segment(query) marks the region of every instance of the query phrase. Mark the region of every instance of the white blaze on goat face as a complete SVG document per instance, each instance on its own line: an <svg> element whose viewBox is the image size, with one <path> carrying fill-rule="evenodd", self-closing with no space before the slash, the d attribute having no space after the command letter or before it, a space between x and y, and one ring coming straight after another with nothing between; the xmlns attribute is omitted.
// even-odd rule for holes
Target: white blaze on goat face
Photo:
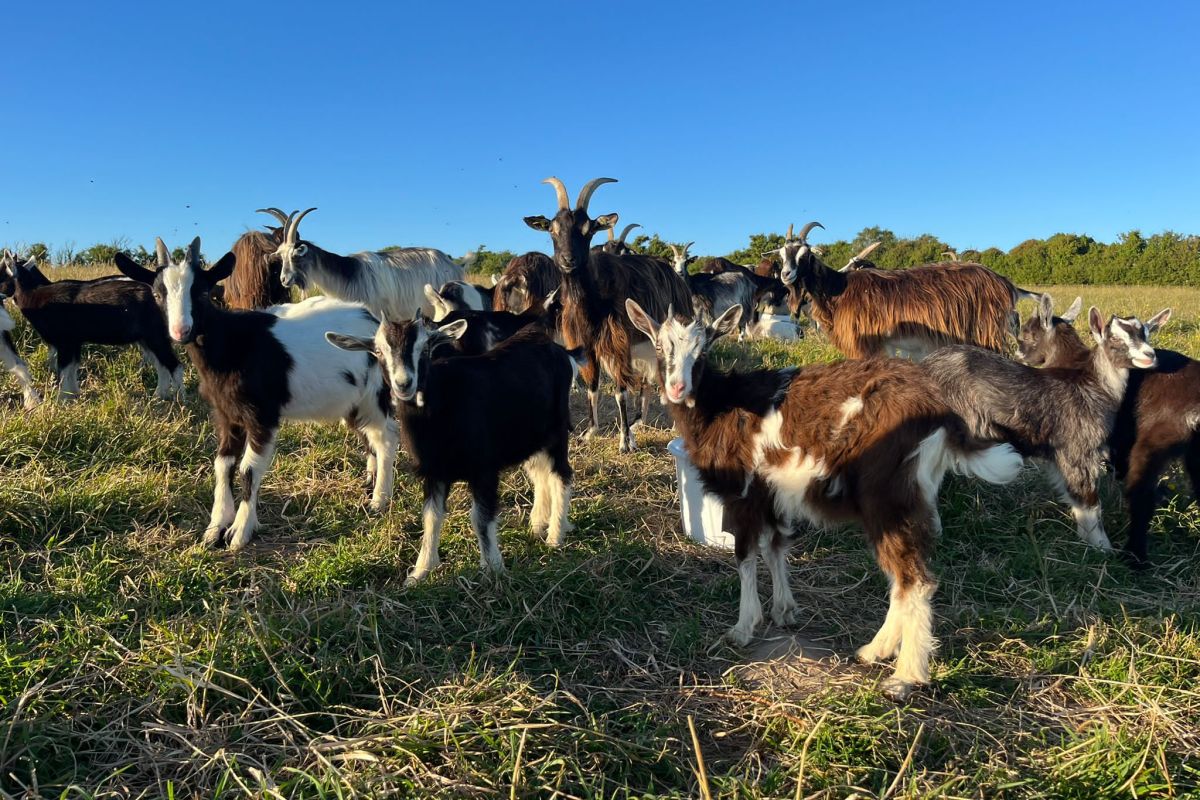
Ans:
<svg viewBox="0 0 1200 800"><path fill-rule="evenodd" d="M676 404L686 403L690 406L694 405L694 391L693 380L694 366L703 354L707 340L707 334L703 326L697 323L682 324L672 317L663 324L659 332L659 347L663 364L664 382L663 391L668 402Z"/></svg>
<svg viewBox="0 0 1200 800"><path fill-rule="evenodd" d="M191 291L194 278L194 272L190 265L185 262L165 267L162 272L163 283L167 296L167 323L170 336L175 342L186 342L193 325Z"/></svg>
<svg viewBox="0 0 1200 800"><path fill-rule="evenodd" d="M1123 344L1127 349L1128 356L1135 367L1144 368L1151 368L1155 366L1157 358L1154 349L1146 340L1148 336L1145 325L1135 318L1114 318L1111 322L1109 328L1110 335Z"/></svg>

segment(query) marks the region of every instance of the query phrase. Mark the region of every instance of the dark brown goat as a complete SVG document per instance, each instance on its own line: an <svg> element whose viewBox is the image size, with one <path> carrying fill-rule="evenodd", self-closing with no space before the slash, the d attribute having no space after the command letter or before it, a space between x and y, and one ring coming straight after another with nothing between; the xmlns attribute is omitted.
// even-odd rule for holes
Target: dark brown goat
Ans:
<svg viewBox="0 0 1200 800"><path fill-rule="evenodd" d="M1109 456L1118 480L1122 481L1130 515L1130 529L1125 549L1132 564L1138 568L1148 565L1148 530L1155 511L1159 478L1170 461L1182 458L1195 495L1200 496L1200 363L1178 352L1156 348L1157 364L1153 369L1131 372L1108 440ZM1080 297L1063 316L1051 316L1049 303L1023 325L1018 339L1021 357L1032 366L1071 369L1087 361L1092 353L1071 325L1082 303ZM1164 309L1144 323L1145 337L1155 333L1170 317L1171 309Z"/></svg>
<svg viewBox="0 0 1200 800"><path fill-rule="evenodd" d="M663 260L637 255L616 256L589 247L593 235L613 225L616 215L604 215L593 220L588 215L588 204L593 193L600 184L616 181L610 178L593 179L581 189L575 208L571 209L567 190L558 178L549 178L545 181L556 189L558 208L553 220L539 215L524 218L531 228L550 233L554 247L554 261L562 275L562 331L566 348L583 348L588 362L580 369L588 390L591 409L588 437L598 429L599 368L603 368L615 382L621 453L636 449L626 404L630 392L639 392L655 378L653 347L629 320L624 309L625 299L635 299L645 308L664 316L671 307L684 313L691 309L691 296L685 283Z"/></svg>
<svg viewBox="0 0 1200 800"><path fill-rule="evenodd" d="M238 309L260 309L290 301L290 291L283 286L279 278L280 262L275 252L283 240L288 216L276 208L257 209L257 213L268 213L281 223L281 227L267 226L265 231L248 231L236 240L231 248L237 260L233 273L225 283L225 302L228 307Z"/></svg>
<svg viewBox="0 0 1200 800"><path fill-rule="evenodd" d="M534 251L515 257L509 261L494 288L493 301L493 310L521 314L533 307L540 307L545 301L561 284L561 275L552 258L542 253Z"/></svg>
<svg viewBox="0 0 1200 800"><path fill-rule="evenodd" d="M791 290L794 313L807 301L811 303L810 316L827 335L833 345L849 358L862 358L900 349L919 359L939 347L951 344L968 344L1003 353L1008 347L1007 337L1017 331L1016 302L1020 299L1039 299L1039 294L1016 288L1012 282L981 265L969 263L938 263L901 270L864 269L839 272L822 263L806 240L807 234L821 223L812 222L795 238L789 233L781 252L783 261L782 280Z"/></svg>

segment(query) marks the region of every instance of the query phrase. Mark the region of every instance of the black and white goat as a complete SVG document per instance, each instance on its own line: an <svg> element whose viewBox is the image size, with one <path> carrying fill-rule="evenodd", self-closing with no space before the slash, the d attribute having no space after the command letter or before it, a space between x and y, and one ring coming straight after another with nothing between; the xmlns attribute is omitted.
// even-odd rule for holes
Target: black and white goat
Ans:
<svg viewBox="0 0 1200 800"><path fill-rule="evenodd" d="M172 339L184 345L200 377L200 392L210 405L219 443L214 465L215 480L214 503L202 543L236 550L250 542L258 525L257 504L260 486L274 455L278 430L283 420L344 421L368 444L368 479L372 487L371 509L383 510L390 501L398 436L389 394L379 363L371 353L351 353L329 348L323 334L331 329L370 337L379 324L364 306L320 296L267 311L222 309L211 302L210 289L231 274L237 258L230 252L208 271L200 267L200 240L196 237L179 263L173 263L161 238L157 242L158 270L147 270L127 260L121 268L141 283L149 284ZM234 468L240 456L241 504L235 504L233 492Z"/></svg>
<svg viewBox="0 0 1200 800"><path fill-rule="evenodd" d="M41 397L35 386L27 365L17 351L12 335L15 323L4 306L5 294L0 290L0 365L14 376L22 389L24 408L29 411L41 403ZM6 251L0 258L0 270L15 263L16 257Z"/></svg>
<svg viewBox="0 0 1200 800"><path fill-rule="evenodd" d="M1095 306L1089 310L1089 328L1098 345L1084 360L1069 368L1036 369L1013 361L996 352L963 345L940 348L921 363L938 385L947 404L965 419L975 437L1011 443L1023 456L1038 458L1065 501L1070 504L1080 538L1094 547L1109 551L1112 547L1104 530L1097 487L1114 418L1124 396L1130 368L1149 369L1156 365L1156 353L1147 341L1145 328L1137 319L1110 317L1106 323ZM1041 313L1052 317L1052 301L1044 295L1040 301Z"/></svg>
<svg viewBox="0 0 1200 800"><path fill-rule="evenodd" d="M83 344L125 345L138 344L144 361L155 367L158 379L156 394L160 399L183 398L183 369L171 345L149 288L119 276L85 280L63 280L51 282L37 267L32 258L24 264L13 260L11 282L4 280L4 289L12 288L14 302L36 332L48 344L51 367L58 383L58 398L65 401L77 398L80 392L78 369Z"/></svg>
<svg viewBox="0 0 1200 800"><path fill-rule="evenodd" d="M1131 373L1108 440L1109 456L1118 480L1122 481L1130 515L1130 528L1125 550L1137 568L1148 564L1148 531L1155 512L1159 478L1169 463L1181 457L1196 496L1200 498L1200 363L1178 352L1155 348L1156 366ZM1052 316L1052 303L1048 298L1022 327L1018 340L1021 358L1034 367L1079 367L1087 362L1092 354L1072 325L1082 303L1079 297L1062 316ZM1163 309L1144 323L1146 339L1170 319L1171 309Z"/></svg>
<svg viewBox="0 0 1200 800"><path fill-rule="evenodd" d="M621 256L635 254L631 246L626 242L626 238L631 231L642 226L637 223L631 223L625 226L618 237L615 233L615 219L614 225L607 230L607 241L594 247L610 255Z"/></svg>
<svg viewBox="0 0 1200 800"><path fill-rule="evenodd" d="M558 547L567 528L572 473L568 458L570 387L575 371L572 357L535 326L528 326L482 355L434 358L434 348L464 335L470 324L466 319L438 327L422 319L401 323L383 322L372 338L332 331L326 337L336 347L353 352L378 352L390 379L391 393L397 403L402 436L424 490L423 537L419 558L408 577L409 584L420 580L439 564L438 547L449 487L460 480L468 483L473 496L472 525L481 549L481 568L502 571L503 561L497 542L498 479L503 470L522 463L535 491L530 524L536 534L546 530L548 546ZM481 402L480 391L489 395Z"/></svg>
<svg viewBox="0 0 1200 800"><path fill-rule="evenodd" d="M461 281L464 276L464 267L439 250L427 248L398 248L376 252L362 252L344 256L332 253L299 238L299 224L314 208L289 217L283 241L276 252L282 263L280 278L285 287L297 286L302 290L310 282L329 296L346 301L362 303L375 315L385 315L391 319L411 319L416 312L433 313L421 291L425 284L440 286L449 281Z"/></svg>
<svg viewBox="0 0 1200 800"><path fill-rule="evenodd" d="M540 309L531 308L520 314L503 311L450 310L440 316L434 316L433 321L445 326L463 319L469 323L466 333L449 343L452 349L463 355L477 355L493 348L500 342L512 336L528 325L537 325L553 339L559 336L557 321L562 307L557 301L557 289L542 304ZM445 309L446 305L442 294L426 284L425 293L435 307Z"/></svg>
<svg viewBox="0 0 1200 800"><path fill-rule="evenodd" d="M692 241L681 246L669 245L673 255L672 269L686 282L693 299L693 310L699 319L711 320L720 316L731 307L736 305L742 308L739 334L744 334L747 327L756 323L755 304L756 285L748 273L740 270L727 270L716 273L702 272L689 276L687 266L697 258L688 254Z"/></svg>
<svg viewBox="0 0 1200 800"><path fill-rule="evenodd" d="M488 311L493 309L494 303L495 288L498 278L493 276L491 287L480 286L464 281L453 281L445 283L434 292L431 284L426 284L424 288L425 297L432 307L431 319L439 321L449 314L456 311Z"/></svg>
<svg viewBox="0 0 1200 800"><path fill-rule="evenodd" d="M875 662L895 656L895 673L882 685L889 695L902 699L917 685L929 682L929 658L934 646L931 600L937 585L927 565L937 518L936 499L944 474L952 468L998 484L1011 480L1020 472L1021 458L1009 445L990 445L971 438L963 421L941 401L931 379L914 364L898 360L843 361L798 369L722 372L707 366L708 350L716 339L737 329L742 307L733 306L710 326L671 316L660 324L631 299L625 304L632 322L654 342L665 399L705 490L724 501L725 520L734 536L742 592L738 620L728 635L736 644L747 645L762 618L756 579L757 554L762 551L773 581L771 619L780 626L794 621L797 607L788 581L787 546L799 525L861 524L890 583L890 604L883 624L872 641L857 652L861 660Z"/></svg>

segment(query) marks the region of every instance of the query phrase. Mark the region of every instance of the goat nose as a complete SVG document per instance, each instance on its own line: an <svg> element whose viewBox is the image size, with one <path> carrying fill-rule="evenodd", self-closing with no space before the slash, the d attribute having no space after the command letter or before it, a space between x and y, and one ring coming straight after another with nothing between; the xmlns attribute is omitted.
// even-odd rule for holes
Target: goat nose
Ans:
<svg viewBox="0 0 1200 800"><path fill-rule="evenodd" d="M178 341L183 341L190 332L190 326L174 326L171 330L172 338Z"/></svg>
<svg viewBox="0 0 1200 800"><path fill-rule="evenodd" d="M671 395L677 397L682 395L685 389L685 384L680 381L670 382L668 386L668 390Z"/></svg>

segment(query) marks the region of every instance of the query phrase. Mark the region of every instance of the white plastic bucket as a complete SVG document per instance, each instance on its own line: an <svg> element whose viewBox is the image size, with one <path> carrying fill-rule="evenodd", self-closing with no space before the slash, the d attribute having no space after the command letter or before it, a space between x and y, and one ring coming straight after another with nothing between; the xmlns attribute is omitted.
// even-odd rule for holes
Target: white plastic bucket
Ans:
<svg viewBox="0 0 1200 800"><path fill-rule="evenodd" d="M697 543L733 550L734 546L734 536L723 529L724 504L715 496L705 493L698 472L688 456L682 438L675 438L668 443L667 448L675 460L683 528L686 534Z"/></svg>

